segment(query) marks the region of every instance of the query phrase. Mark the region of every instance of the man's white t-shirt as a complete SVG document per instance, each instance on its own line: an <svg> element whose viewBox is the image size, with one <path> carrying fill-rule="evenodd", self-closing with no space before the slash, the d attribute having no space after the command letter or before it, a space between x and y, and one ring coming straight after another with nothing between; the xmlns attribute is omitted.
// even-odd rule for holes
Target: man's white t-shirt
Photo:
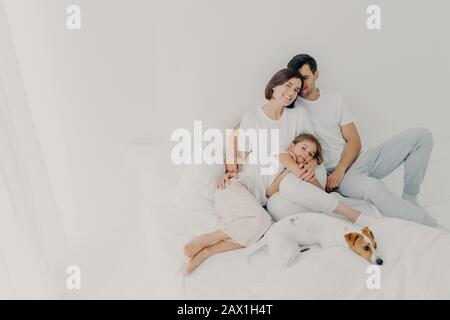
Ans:
<svg viewBox="0 0 450 320"><path fill-rule="evenodd" d="M346 142L342 135L340 127L352 123L354 120L345 101L340 93L331 91L325 91L321 90L319 99L313 101L307 100L299 97L295 103L296 107L302 106L306 108L322 148L324 155L324 166L328 171L332 171L336 167L340 160Z"/></svg>
<svg viewBox="0 0 450 320"><path fill-rule="evenodd" d="M305 108L300 106L290 109L285 107L282 114L278 120L273 120L266 115L261 107L250 110L244 114L240 123L240 129L242 129L239 135L238 151L250 152L245 163L238 175L238 181L244 184L260 203L263 207L267 201L266 194L266 190L283 170L284 168L281 164L274 156L286 151L289 145L295 137L302 133L313 133L313 126L308 116ZM278 135L271 135L271 130L278 130ZM258 134L254 135L251 134L242 135L243 132L252 132Z"/></svg>

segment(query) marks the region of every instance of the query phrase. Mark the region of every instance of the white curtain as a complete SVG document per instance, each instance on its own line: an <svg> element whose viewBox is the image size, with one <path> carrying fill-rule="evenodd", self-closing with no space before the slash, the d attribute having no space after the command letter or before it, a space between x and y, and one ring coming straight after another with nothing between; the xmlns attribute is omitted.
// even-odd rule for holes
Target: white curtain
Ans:
<svg viewBox="0 0 450 320"><path fill-rule="evenodd" d="M0 298L61 298L67 292L65 288L67 243L62 223L59 216L38 139L35 131L24 88L9 29L3 1L0 1Z"/></svg>

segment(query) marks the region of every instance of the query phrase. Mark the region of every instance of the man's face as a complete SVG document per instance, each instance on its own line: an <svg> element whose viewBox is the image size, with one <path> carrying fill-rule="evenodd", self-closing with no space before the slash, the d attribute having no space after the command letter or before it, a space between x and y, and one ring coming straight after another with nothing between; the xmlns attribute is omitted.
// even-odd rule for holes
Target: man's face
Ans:
<svg viewBox="0 0 450 320"><path fill-rule="evenodd" d="M304 80L303 81L303 87L301 93L300 92L301 97L307 97L311 95L314 91L315 87L315 81L317 80L318 76L318 70L313 74L310 68L309 64L305 64L299 69L299 73L303 76Z"/></svg>

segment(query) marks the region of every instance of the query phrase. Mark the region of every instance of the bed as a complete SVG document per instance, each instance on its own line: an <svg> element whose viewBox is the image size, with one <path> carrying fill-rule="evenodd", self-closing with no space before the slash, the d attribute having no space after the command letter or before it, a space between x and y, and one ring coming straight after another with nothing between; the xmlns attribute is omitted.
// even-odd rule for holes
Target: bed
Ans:
<svg viewBox="0 0 450 320"><path fill-rule="evenodd" d="M148 231L147 237L154 253L156 290L161 298L176 299L450 299L450 234L447 230L433 228L398 219L383 217L373 205L369 204L364 209L377 218L371 226L377 240L380 254L384 261L383 267L369 267L367 262L346 248L340 247L325 249L314 247L302 254L290 268L281 268L266 251L257 251L249 265L246 258L252 247L224 253L209 258L188 277L183 277L180 271L185 261L182 251L183 244L194 235L213 230L217 224L212 202L215 184L223 168L218 165L200 165L172 168L167 167L167 158L154 165L158 154L169 155L166 145L134 147L134 152L139 168L138 173L143 196L141 211L142 223ZM173 175L163 177L163 183L154 177L161 173L161 165Z"/></svg>

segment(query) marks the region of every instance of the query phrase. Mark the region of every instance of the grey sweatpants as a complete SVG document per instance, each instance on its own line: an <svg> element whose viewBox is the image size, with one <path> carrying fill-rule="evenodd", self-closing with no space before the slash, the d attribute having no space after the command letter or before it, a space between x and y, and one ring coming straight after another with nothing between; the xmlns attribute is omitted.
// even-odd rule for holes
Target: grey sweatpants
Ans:
<svg viewBox="0 0 450 320"><path fill-rule="evenodd" d="M344 196L354 198L368 200L374 204L384 215L414 221L422 224L427 215L426 211L401 198L390 192L380 180L390 174L401 165L404 164L404 192L413 195L417 195L420 191L420 187L425 175L433 145L432 135L429 130L421 128L415 128L407 131L395 136L384 143L374 148L368 150L362 153L347 171L337 191Z"/></svg>

